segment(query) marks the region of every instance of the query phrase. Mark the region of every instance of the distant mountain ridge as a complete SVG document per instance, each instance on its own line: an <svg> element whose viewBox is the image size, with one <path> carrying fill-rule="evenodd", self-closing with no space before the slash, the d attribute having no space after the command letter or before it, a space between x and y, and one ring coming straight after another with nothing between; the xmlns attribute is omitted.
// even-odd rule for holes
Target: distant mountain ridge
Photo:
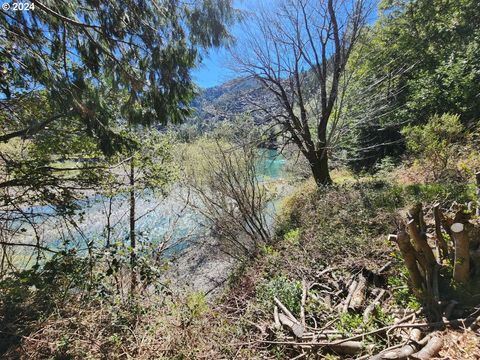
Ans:
<svg viewBox="0 0 480 360"><path fill-rule="evenodd" d="M262 104L262 106L268 107L273 105L271 94L261 87L260 83L256 80L252 78L238 78L226 82L218 86L202 90L199 96L193 101L192 105L195 110L193 120L208 122L213 122L224 121L240 115L251 115L254 121L259 124L266 122L268 120L265 113L259 109L257 104Z"/></svg>

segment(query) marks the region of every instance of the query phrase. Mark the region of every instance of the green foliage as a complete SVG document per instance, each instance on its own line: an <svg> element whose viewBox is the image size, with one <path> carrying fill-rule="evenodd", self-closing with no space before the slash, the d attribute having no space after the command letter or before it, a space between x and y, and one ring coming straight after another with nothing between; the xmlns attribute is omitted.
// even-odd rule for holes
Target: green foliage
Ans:
<svg viewBox="0 0 480 360"><path fill-rule="evenodd" d="M474 191L472 187L464 184L450 183L430 183L428 184L414 184L405 186L404 191L404 195L408 202L412 204L421 201L427 203L439 202L446 203L456 201L462 203L467 202L474 198Z"/></svg>
<svg viewBox="0 0 480 360"><path fill-rule="evenodd" d="M187 327L194 324L201 319L209 309L208 305L206 301L205 294L201 292L193 292L186 295L186 297L181 299L175 304L173 306L180 319L181 325L183 327Z"/></svg>
<svg viewBox="0 0 480 360"><path fill-rule="evenodd" d="M337 330L344 334L348 336L352 336L354 332L359 330L364 327L363 318L361 314L353 314L346 312L348 313L342 313L339 320L336 324Z"/></svg>
<svg viewBox="0 0 480 360"><path fill-rule="evenodd" d="M377 322L381 327L389 325L393 323L394 319L392 315L388 314L381 305L376 305L373 314L373 321Z"/></svg>
<svg viewBox="0 0 480 360"><path fill-rule="evenodd" d="M1 12L0 27L11 36L2 38L2 73L9 74L0 81L0 89L6 98L15 98L35 87L47 89L52 112L65 114L63 121L80 121L87 133L95 137L104 151L112 153L119 139L111 128L120 117L131 122L144 125L168 121L179 122L187 115L190 102L195 90L189 74L200 58L199 48L217 47L228 43L230 36L227 27L238 18L229 1L195 1L185 5L170 1L158 1L154 3L142 1L122 1L97 3L83 0L76 0L61 4L53 2L37 6L36 11ZM120 106L113 106L112 100L120 101Z"/></svg>
<svg viewBox="0 0 480 360"><path fill-rule="evenodd" d="M294 229L292 229L287 232L284 236L284 240L288 242L293 245L298 244L298 243L300 239L300 229L298 228Z"/></svg>
<svg viewBox="0 0 480 360"><path fill-rule="evenodd" d="M392 287L393 291L393 296L395 301L399 306L404 308L406 307L416 311L416 310L420 309L421 305L418 301L414 294L408 288L406 279L408 279L408 272L406 268L402 268L401 274L398 276L392 276L388 278L388 284Z"/></svg>
<svg viewBox="0 0 480 360"><path fill-rule="evenodd" d="M261 282L257 287L256 292L256 298L266 311L270 311L272 309L274 302L273 298L276 297L296 316L300 314L300 308L302 288L301 282L290 280L283 276L277 276L269 280Z"/></svg>
<svg viewBox="0 0 480 360"><path fill-rule="evenodd" d="M458 114L463 124L472 124L480 119L480 107L477 97L480 90L480 16L480 3L475 0L446 1L442 0L382 1L379 10L379 20L362 36L361 45L353 52L349 65L352 71L352 85L345 101L347 119L353 126L347 148L351 149L350 164L355 170L370 169L384 156L399 158L404 149L400 132L404 124L421 125L436 114L452 113Z"/></svg>
<svg viewBox="0 0 480 360"><path fill-rule="evenodd" d="M433 115L425 125L407 126L402 130L402 134L405 138L408 150L412 153L419 156L420 166L430 172L435 180L445 177L447 171L456 171L455 167L456 163L451 163L458 151L458 143L461 139L462 134L464 130L458 115L444 114L442 115Z"/></svg>

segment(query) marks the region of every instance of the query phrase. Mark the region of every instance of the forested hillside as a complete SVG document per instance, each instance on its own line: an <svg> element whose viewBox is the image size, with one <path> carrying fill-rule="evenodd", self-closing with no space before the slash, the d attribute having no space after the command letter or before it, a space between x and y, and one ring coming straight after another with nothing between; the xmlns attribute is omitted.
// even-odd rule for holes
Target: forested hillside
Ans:
<svg viewBox="0 0 480 360"><path fill-rule="evenodd" d="M464 359L480 359L480 2L476 0L289 0L261 1L207 0L141 0L3 1L0 21L0 358L11 359ZM228 57L230 80L209 88L201 84L210 76L228 73L218 64L220 56Z"/></svg>

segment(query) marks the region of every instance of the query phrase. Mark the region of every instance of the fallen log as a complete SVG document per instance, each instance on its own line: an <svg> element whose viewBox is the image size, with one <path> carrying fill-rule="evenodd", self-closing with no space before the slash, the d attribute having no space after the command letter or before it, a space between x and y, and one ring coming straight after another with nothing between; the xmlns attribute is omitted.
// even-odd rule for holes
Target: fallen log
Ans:
<svg viewBox="0 0 480 360"><path fill-rule="evenodd" d="M367 323L371 314L375 308L375 307L380 301L386 293L387 292L383 289L382 289L371 304L366 308L363 315L363 319L364 323Z"/></svg>
<svg viewBox="0 0 480 360"><path fill-rule="evenodd" d="M443 346L443 339L439 336L433 336L429 341L420 351L415 354L414 353L411 357L414 359L423 360L427 360L431 359L437 355Z"/></svg>
<svg viewBox="0 0 480 360"><path fill-rule="evenodd" d="M358 282L352 294L350 301L348 305L348 309L356 310L362 307L365 300L365 293L367 282L366 278L361 274L360 274Z"/></svg>
<svg viewBox="0 0 480 360"><path fill-rule="evenodd" d="M292 320L287 316L282 313L279 314L279 319L280 323L289 328L293 333L296 337L301 338L304 334L304 327L300 324Z"/></svg>
<svg viewBox="0 0 480 360"><path fill-rule="evenodd" d="M343 305L342 312L344 312L344 313L348 311L349 305L354 292L358 284L359 283L355 280L352 280L352 281L348 289L348 294L346 299Z"/></svg>
<svg viewBox="0 0 480 360"><path fill-rule="evenodd" d="M369 358L369 360L399 360L406 359L413 354L419 350L418 342L421 337L421 331L418 329L411 329L409 340L408 338L408 343L397 349L384 351L374 356Z"/></svg>

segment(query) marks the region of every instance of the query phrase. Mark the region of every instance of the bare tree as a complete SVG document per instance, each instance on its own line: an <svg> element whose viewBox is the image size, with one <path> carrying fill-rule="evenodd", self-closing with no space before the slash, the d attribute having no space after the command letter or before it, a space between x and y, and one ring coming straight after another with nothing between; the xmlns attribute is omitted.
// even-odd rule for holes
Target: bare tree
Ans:
<svg viewBox="0 0 480 360"><path fill-rule="evenodd" d="M249 23L243 45L233 55L242 72L258 80L264 88L271 92L275 100L275 106L258 105L275 121L282 125L288 140L296 144L309 163L314 179L319 186L331 184L328 163L328 159L339 123L342 107L341 100L347 84L344 77L347 61L366 23L368 13L367 2L363 0L283 0L259 9L253 16L253 21Z"/></svg>
<svg viewBox="0 0 480 360"><path fill-rule="evenodd" d="M191 190L193 198L189 205L205 218L219 242L221 250L228 255L239 260L244 260L256 256L262 245L267 244L271 236L267 218L267 209L270 198L264 182L259 180L258 165L258 149L250 143L236 144L228 144L218 140L198 145L203 161L195 161L195 165L187 170L185 185Z"/></svg>

